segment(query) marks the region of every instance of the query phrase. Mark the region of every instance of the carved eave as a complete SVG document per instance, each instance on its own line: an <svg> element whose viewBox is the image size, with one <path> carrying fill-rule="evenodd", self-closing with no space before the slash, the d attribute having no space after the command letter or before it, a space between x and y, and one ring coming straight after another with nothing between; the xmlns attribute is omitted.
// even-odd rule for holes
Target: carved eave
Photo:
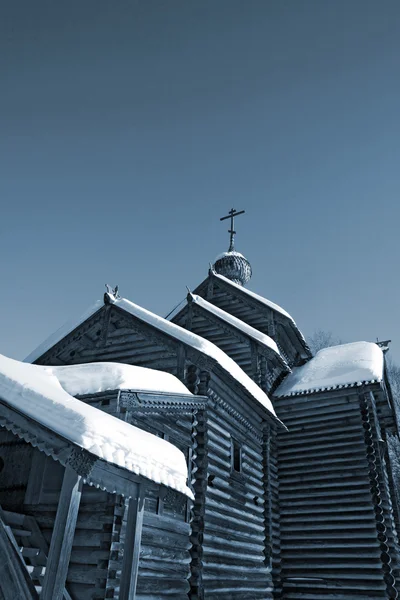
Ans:
<svg viewBox="0 0 400 600"><path fill-rule="evenodd" d="M399 432L393 404L393 400L388 392L385 381L374 381L355 382L351 384L333 386L322 388L306 390L294 393L283 395L273 395L272 397L275 405L279 407L280 403L293 398L294 401L301 396L325 396L329 395L330 398L341 398L345 394L351 394L368 391L372 393L375 399L380 421L390 432L398 434Z"/></svg>
<svg viewBox="0 0 400 600"><path fill-rule="evenodd" d="M373 390L379 415L384 425L391 433L395 433L396 435L400 435L398 418L396 418L396 409L390 387L387 380L386 373L385 374L384 380L380 382L379 389L373 389L378 386L373 386L372 390Z"/></svg>
<svg viewBox="0 0 400 600"><path fill-rule="evenodd" d="M178 411L187 410L198 410L206 408L208 400L207 396L168 394L169 393L158 394L141 392L130 390L121 390L119 397L119 404L121 408L133 409L131 408L156 409L159 411L165 409Z"/></svg>
<svg viewBox="0 0 400 600"><path fill-rule="evenodd" d="M251 404L251 405L262 420L267 422L271 425L279 430L287 431L287 428L281 420L277 416L272 413L255 398L251 394L251 393L234 378L230 377L228 385L231 391L237 395L236 400L241 407L241 413L246 415L247 403ZM218 365L214 373L226 382L226 372ZM212 395L213 391L211 387L208 391L208 395Z"/></svg>
<svg viewBox="0 0 400 600"><path fill-rule="evenodd" d="M69 466L90 485L103 489L111 493L118 493L128 497L134 496L137 491L137 484L146 482L146 489L158 489L159 485L148 479L104 460L77 445L6 404L0 398L0 426L6 429L60 463L65 467Z"/></svg>
<svg viewBox="0 0 400 600"><path fill-rule="evenodd" d="M208 397L199 395L170 393L166 392L157 393L132 389L126 389L122 390L107 390L107 396L116 394L119 409L126 410L137 410L142 409L149 413L153 411L158 413L168 411L178 412L187 411L192 412L198 410L205 409L208 401ZM75 396L81 400L87 402L97 398L100 394L85 394Z"/></svg>
<svg viewBox="0 0 400 600"><path fill-rule="evenodd" d="M222 410L234 418L236 422L240 425L244 432L242 433L249 434L253 437L260 442L262 441L262 433L260 436L260 431L258 427L254 426L242 413L235 409L225 400L221 396L212 390L210 393L210 398L214 407L218 406ZM272 424L268 422L269 426Z"/></svg>

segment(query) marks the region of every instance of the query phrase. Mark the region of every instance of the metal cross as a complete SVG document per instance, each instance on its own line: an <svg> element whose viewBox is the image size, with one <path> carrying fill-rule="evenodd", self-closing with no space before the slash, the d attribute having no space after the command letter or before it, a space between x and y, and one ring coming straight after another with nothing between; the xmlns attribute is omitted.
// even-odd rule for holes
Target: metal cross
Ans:
<svg viewBox="0 0 400 600"><path fill-rule="evenodd" d="M220 221L222 221L229 218L231 219L231 227L229 231L228 229L228 233L230 233L230 244L228 252L229 251L230 252L234 250L234 234L235 236L236 232L234 229L234 217L242 214L246 212L244 210L240 211L236 211L236 209L232 208L227 216L220 218Z"/></svg>

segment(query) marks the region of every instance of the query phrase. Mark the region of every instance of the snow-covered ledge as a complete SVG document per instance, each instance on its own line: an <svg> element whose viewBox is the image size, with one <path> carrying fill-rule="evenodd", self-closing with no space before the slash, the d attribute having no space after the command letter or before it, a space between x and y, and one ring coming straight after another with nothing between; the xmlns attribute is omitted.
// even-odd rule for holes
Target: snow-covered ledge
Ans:
<svg viewBox="0 0 400 600"><path fill-rule="evenodd" d="M104 460L155 482L172 488L193 498L193 494L187 486L187 467L184 454L172 444L89 405L71 395L96 393L110 389L133 389L191 395L183 384L172 375L144 368L112 363L99 363L71 366L52 367L27 364L0 355L0 399L7 405L87 451Z"/></svg>

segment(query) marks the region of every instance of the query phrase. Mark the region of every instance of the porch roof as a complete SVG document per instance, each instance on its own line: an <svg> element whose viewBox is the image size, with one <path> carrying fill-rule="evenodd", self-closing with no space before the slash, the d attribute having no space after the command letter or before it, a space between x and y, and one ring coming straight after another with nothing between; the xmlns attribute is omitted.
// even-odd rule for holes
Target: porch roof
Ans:
<svg viewBox="0 0 400 600"><path fill-rule="evenodd" d="M89 483L106 487L110 491L124 493L117 481L110 486L116 489L109 489L111 479L105 476L104 472L117 474L119 478L137 481L137 476L142 476L157 484L163 484L191 497L192 493L186 485L187 469L185 457L180 450L168 442L87 404L69 394L66 390L67 372L73 373L73 367L48 367L23 363L0 355L0 424L65 465L70 464L72 459L91 467L85 476Z"/></svg>

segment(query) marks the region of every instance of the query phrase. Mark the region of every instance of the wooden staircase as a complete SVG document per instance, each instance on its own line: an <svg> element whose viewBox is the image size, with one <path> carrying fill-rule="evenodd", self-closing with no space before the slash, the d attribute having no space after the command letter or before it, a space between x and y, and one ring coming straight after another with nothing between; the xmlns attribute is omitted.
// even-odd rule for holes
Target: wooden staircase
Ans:
<svg viewBox="0 0 400 600"><path fill-rule="evenodd" d="M48 551L48 546L34 517L9 511L4 510L0 508L0 515L4 523L7 534L11 542L18 552L21 559L33 583L38 598L40 598L43 580L46 570ZM65 588L63 596L64 600L72 600L71 596Z"/></svg>

